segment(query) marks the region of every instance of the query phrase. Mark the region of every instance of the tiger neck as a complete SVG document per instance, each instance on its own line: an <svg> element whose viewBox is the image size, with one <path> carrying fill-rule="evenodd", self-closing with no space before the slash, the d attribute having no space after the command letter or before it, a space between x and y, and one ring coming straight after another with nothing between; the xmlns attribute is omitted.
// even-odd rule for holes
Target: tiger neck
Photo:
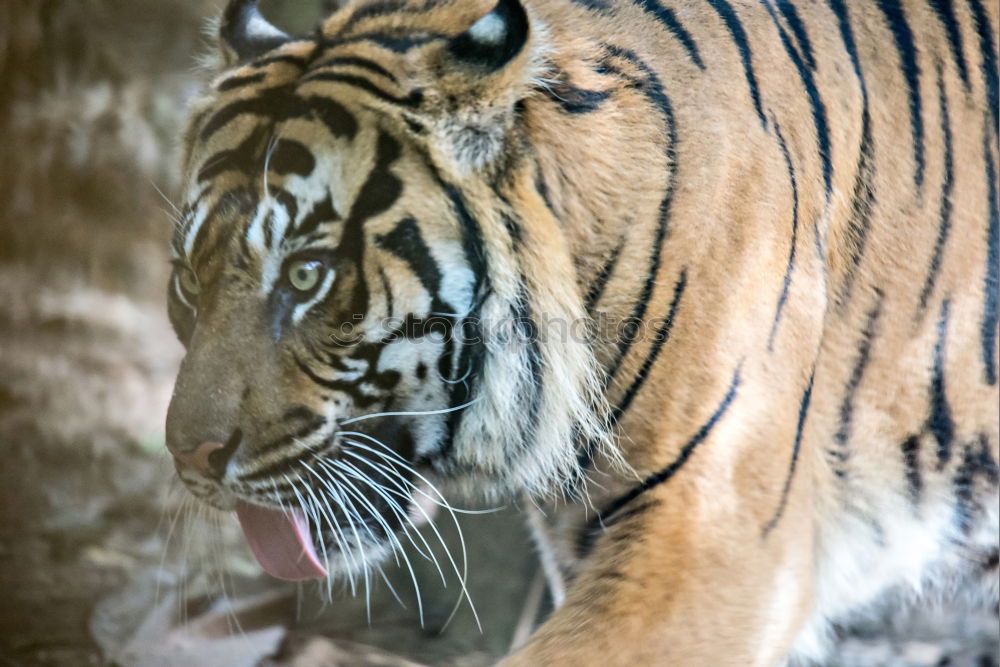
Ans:
<svg viewBox="0 0 1000 667"><path fill-rule="evenodd" d="M627 299L603 299L614 274L614 283L629 277L641 278L634 267L643 266L663 215L664 193L671 188L673 172L668 160L663 120L648 113L648 106L616 102L620 91L607 95L594 92L608 90L608 76L598 77L591 72L589 76L574 73L571 84L565 83L527 102L522 117L538 173L537 187L559 222L576 268L578 286L589 314L617 321L627 316ZM579 100L592 100L589 104L575 102Z"/></svg>

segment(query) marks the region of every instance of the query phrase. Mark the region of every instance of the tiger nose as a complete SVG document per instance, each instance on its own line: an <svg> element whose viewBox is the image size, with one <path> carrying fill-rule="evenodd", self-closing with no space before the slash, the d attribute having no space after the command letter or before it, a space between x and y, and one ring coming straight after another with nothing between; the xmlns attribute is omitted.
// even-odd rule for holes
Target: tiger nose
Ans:
<svg viewBox="0 0 1000 667"><path fill-rule="evenodd" d="M242 438L242 433L238 428L226 443L211 441L203 442L192 450L183 450L171 443L167 445L176 462L182 466L193 470L199 473L219 480L224 474L226 466L238 447Z"/></svg>

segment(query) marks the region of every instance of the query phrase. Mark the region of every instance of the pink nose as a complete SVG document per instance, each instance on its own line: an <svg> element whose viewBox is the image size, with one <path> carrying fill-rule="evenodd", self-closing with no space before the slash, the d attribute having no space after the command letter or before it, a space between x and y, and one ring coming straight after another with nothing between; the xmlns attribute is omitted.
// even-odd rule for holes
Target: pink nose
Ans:
<svg viewBox="0 0 1000 667"><path fill-rule="evenodd" d="M198 447L191 451L182 451L173 447L168 444L168 448L177 462L184 466L205 475L213 476L221 472L220 468L226 464L224 460L220 462L213 460L213 454L225 449L226 445L221 442L202 442Z"/></svg>

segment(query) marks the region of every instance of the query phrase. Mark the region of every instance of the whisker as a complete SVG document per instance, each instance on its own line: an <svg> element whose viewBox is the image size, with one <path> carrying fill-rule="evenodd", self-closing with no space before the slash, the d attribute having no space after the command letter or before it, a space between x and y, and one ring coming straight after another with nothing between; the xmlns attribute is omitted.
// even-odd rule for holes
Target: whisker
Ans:
<svg viewBox="0 0 1000 667"><path fill-rule="evenodd" d="M405 610L406 606L403 602L392 584L386 575L380 564L374 564L374 567L387 587L393 597L400 605Z"/></svg>
<svg viewBox="0 0 1000 667"><path fill-rule="evenodd" d="M425 482L428 486L434 487L429 481L394 451L388 448L388 455L384 452L378 451L355 441L349 441L352 445L399 465ZM457 508L446 502L442 502L443 496L435 489L442 500L432 497L408 480L403 479L417 492L435 504L457 513L474 515L494 513L506 509L507 505L483 510L472 510ZM339 435L348 436L357 436L372 440L375 440L364 433L353 431L342 431ZM345 449L343 453L351 455L363 461L368 461L362 457L353 455ZM387 447L383 443L376 441L380 446Z"/></svg>
<svg viewBox="0 0 1000 667"><path fill-rule="evenodd" d="M402 546L394 532L390 530L386 523L381 517L376 514L376 518L382 523L383 527L386 532L397 566L400 566L399 553L402 549ZM327 478L322 475L303 462L313 475L329 488L337 495L340 493L332 490L331 482L340 486L338 482L331 477ZM321 459L316 462L325 466L325 462ZM324 471L333 474L329 469Z"/></svg>
<svg viewBox="0 0 1000 667"><path fill-rule="evenodd" d="M353 573L356 567L351 550L348 547L346 536L340 530L339 523L335 519L335 513L327 501L325 506L329 513L324 513L327 519L327 524L330 528L332 537L336 541L338 549L347 563L349 572ZM332 587L333 577L329 556L326 552L325 545L322 541L322 534L320 540L324 553L325 564L329 575L326 579L326 588L327 600L332 601L333 597ZM341 495L339 491L331 489L336 499ZM349 578L353 589L353 574L348 574ZM317 521L317 528L322 532L322 524ZM296 439L297 443L302 444Z"/></svg>
<svg viewBox="0 0 1000 667"><path fill-rule="evenodd" d="M405 549L400 549L400 554L412 581L417 603L420 627L424 628L424 619L422 597L420 593L419 581L415 574L411 561L406 553ZM320 464L326 464L327 462L321 459L317 459Z"/></svg>
<svg viewBox="0 0 1000 667"><path fill-rule="evenodd" d="M292 480L287 475L283 475L299 502L304 512L312 517L317 527L321 527L323 523L319 518L317 509L308 504L298 491L296 486ZM356 594L356 583L353 574L353 568L349 570L348 577L351 589L352 595ZM336 522L330 521L331 527ZM343 551L346 558L346 551ZM308 489L308 485L305 485ZM312 512L309 511L311 508Z"/></svg>
<svg viewBox="0 0 1000 667"><path fill-rule="evenodd" d="M174 211L178 216L183 216L182 212L174 203L156 184L150 177L148 180L154 189L160 196Z"/></svg>
<svg viewBox="0 0 1000 667"><path fill-rule="evenodd" d="M278 139L276 135L271 137L268 147L265 153L263 168L263 201L265 205L270 205L270 195L268 178L269 174L269 163L272 156L273 152L277 145Z"/></svg>
<svg viewBox="0 0 1000 667"><path fill-rule="evenodd" d="M393 500L391 506L400 518L410 523L427 550L427 555L420 551L420 550L414 542L414 547L428 560L434 563L442 579L442 583L446 586L446 581L442 570L430 547L417 528L402 509ZM406 532L408 539L413 543L412 537L410 537L408 529ZM356 488L354 484L345 479L344 481L353 487ZM332 464L342 463L337 461L333 461ZM369 485L375 487L371 483L366 481ZM388 531L388 527L386 524L386 528Z"/></svg>
<svg viewBox="0 0 1000 667"><path fill-rule="evenodd" d="M427 411L401 411L374 413L356 417L339 422L341 425L345 425L369 419L391 416L425 416L443 414L454 412L473 405L481 399L477 398L456 407Z"/></svg>
<svg viewBox="0 0 1000 667"><path fill-rule="evenodd" d="M319 514L322 513L328 522L332 524L333 519L326 512L324 508L319 502L309 485L303 482L303 485L306 491L313 499L316 503L315 510L316 525L318 529L322 530L322 523L319 519ZM324 562L329 566L329 556L326 548L325 541L319 540ZM294 490L294 485L288 477L284 475L285 479L292 485ZM296 479L302 480L296 475ZM329 567L326 571L329 572Z"/></svg>
<svg viewBox="0 0 1000 667"><path fill-rule="evenodd" d="M165 539L158 570L160 574L157 578L154 596L154 608L159 605L160 595L160 588L163 577L162 574L165 568L166 559L169 551L170 543L179 519L187 502L192 499L190 495L184 495L170 521L167 534ZM160 520L157 527L156 532L159 533L163 519L167 512L167 502L169 502L169 495L173 488L180 488L172 484L168 488L161 513Z"/></svg>
<svg viewBox="0 0 1000 667"><path fill-rule="evenodd" d="M444 507L449 513L455 526L461 547L463 567L460 571L446 543L438 530L434 521L423 509L418 503L414 504L417 508L426 518L429 526L443 546L445 553L453 568L458 576L462 591L469 604L478 627L482 632L482 627L475 607L467 588L466 581L468 567L467 558L467 550L463 533L456 515L442 495L432 483L424 476L411 468L409 469L426 484L440 499ZM358 433L363 437L377 444L398 457L396 453L384 443L369 435Z"/></svg>
<svg viewBox="0 0 1000 667"><path fill-rule="evenodd" d="M387 502L395 515L401 519L403 531L413 546L422 557L429 561L433 559L432 551L422 534L403 507L396 500L389 498L389 493L405 500L411 500L412 494L406 491L390 474L414 489L418 488L409 481L405 479L396 471L359 456L351 452L344 452L378 471L385 477L387 482L393 485L396 489L384 487L375 483L355 465L344 461L333 462L345 470L347 474L367 484ZM414 542L410 533L411 528L424 545L426 553Z"/></svg>

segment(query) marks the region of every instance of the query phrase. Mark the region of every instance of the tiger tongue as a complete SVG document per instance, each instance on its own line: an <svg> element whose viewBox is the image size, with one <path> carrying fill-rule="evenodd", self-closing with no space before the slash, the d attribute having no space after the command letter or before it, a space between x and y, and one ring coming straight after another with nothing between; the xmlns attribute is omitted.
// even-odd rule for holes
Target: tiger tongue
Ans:
<svg viewBox="0 0 1000 667"><path fill-rule="evenodd" d="M236 505L236 513L247 540L256 558L266 572L276 578L291 581L299 581L327 577L327 572L317 556L306 517L301 510L285 512L238 501Z"/></svg>

